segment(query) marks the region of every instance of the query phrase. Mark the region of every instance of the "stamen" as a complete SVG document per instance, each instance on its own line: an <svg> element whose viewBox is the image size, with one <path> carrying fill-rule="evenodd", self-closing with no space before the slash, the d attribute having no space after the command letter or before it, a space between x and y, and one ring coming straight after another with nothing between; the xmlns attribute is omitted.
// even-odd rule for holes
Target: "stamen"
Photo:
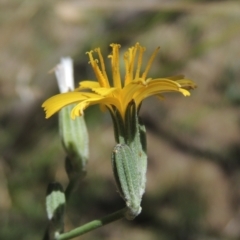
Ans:
<svg viewBox="0 0 240 240"><path fill-rule="evenodd" d="M108 83L106 79L104 77L100 69L99 68L98 64L98 60L93 58L93 52L92 50L90 51L85 53L88 54L90 61L90 63L93 69L97 79L101 87L108 87L107 84Z"/></svg>
<svg viewBox="0 0 240 240"><path fill-rule="evenodd" d="M90 61L89 62L92 66L93 68L93 64L94 60L92 55L93 51L93 50L89 51L85 53L89 56Z"/></svg>
<svg viewBox="0 0 240 240"><path fill-rule="evenodd" d="M119 58L119 51L120 45L118 44L113 44L109 45L112 47L112 55L109 55L109 56L111 59L112 68L113 78L113 83L114 87L118 88L122 88L121 83L120 71Z"/></svg>
<svg viewBox="0 0 240 240"><path fill-rule="evenodd" d="M131 61L132 57L133 53L132 54L133 50L133 46L132 48L129 48L127 52L124 53L125 57L124 62L125 60L126 75L124 81L124 86L126 86L130 81L131 83L132 77Z"/></svg>
<svg viewBox="0 0 240 240"><path fill-rule="evenodd" d="M130 78L129 69L129 61L128 56L129 58L129 52L125 52L124 55L125 70L125 73L124 86L128 85L126 84L132 80L128 78Z"/></svg>
<svg viewBox="0 0 240 240"><path fill-rule="evenodd" d="M101 68L102 73L104 77L106 80L107 87L110 87L108 78L105 67L104 60L102 56L100 48L96 48L95 50L98 54L100 62Z"/></svg>
<svg viewBox="0 0 240 240"><path fill-rule="evenodd" d="M137 67L135 75L135 79L139 78L140 71L142 63L142 59L143 53L145 50L145 48L139 45L139 54L138 58Z"/></svg>
<svg viewBox="0 0 240 240"><path fill-rule="evenodd" d="M145 70L142 75L142 78L145 79L148 73L148 71L149 71L153 61L157 54L160 48L159 46L153 53L148 62Z"/></svg>
<svg viewBox="0 0 240 240"><path fill-rule="evenodd" d="M138 49L139 43L136 43L134 47L130 48L129 49L129 54L130 52L129 59L129 77L128 81L132 81L133 78L134 66L135 61L136 53ZM127 85L129 82L124 83Z"/></svg>

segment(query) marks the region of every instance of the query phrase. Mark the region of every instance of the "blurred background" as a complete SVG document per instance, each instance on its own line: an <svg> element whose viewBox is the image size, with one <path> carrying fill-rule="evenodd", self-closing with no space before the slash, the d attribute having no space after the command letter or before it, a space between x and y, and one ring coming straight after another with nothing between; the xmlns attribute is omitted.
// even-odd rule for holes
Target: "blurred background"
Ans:
<svg viewBox="0 0 240 240"><path fill-rule="evenodd" d="M159 45L161 49L152 67L149 77L162 77L183 73L186 77L195 81L199 87L187 99L179 94L167 94L165 102L152 98L145 100L141 110L141 115L147 127L149 163L147 177L147 189L142 201L143 212L133 221L121 220L94 231L76 239L130 240L205 240L222 239L231 240L240 239L240 84L240 1L154 0L130 1L124 0L112 1L70 0L66 1L0 0L0 130L0 239L32 240L41 239L47 224L45 208L45 194L48 183L57 180L66 188L68 181L64 168L64 154L58 134L58 120L57 115L46 121L41 105L44 100L58 92L55 76L48 73L59 61L61 56L71 56L74 60L74 67L76 84L81 80L94 78L85 52L96 47L101 47L103 55L107 56L110 52L109 43L120 43L123 51L138 42L147 48L144 59L146 60ZM87 176L72 197L66 211L66 231L122 208L124 203L117 193L112 173L110 157L114 142L112 124L109 114L100 112L99 107L92 107L85 112L90 138L90 156Z"/></svg>

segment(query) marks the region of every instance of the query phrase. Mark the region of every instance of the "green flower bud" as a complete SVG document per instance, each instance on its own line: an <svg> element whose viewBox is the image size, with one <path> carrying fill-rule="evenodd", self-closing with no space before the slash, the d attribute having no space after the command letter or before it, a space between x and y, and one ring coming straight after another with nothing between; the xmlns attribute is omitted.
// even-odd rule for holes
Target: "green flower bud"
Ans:
<svg viewBox="0 0 240 240"><path fill-rule="evenodd" d="M125 144L117 144L114 149L112 155L112 162L113 170L118 189L121 197L125 200L128 210L125 216L129 221L133 219L140 214L141 210L141 206L140 206L142 198L141 174L138 170L138 162L129 146Z"/></svg>
<svg viewBox="0 0 240 240"><path fill-rule="evenodd" d="M80 117L74 120L69 117L74 104L72 104L67 106L60 110L59 115L59 129L62 142L67 154L65 165L66 169L69 179L75 181L82 178L85 174L86 170L86 166L89 155L88 142L88 135L87 128L85 122L84 117ZM55 68L55 74L57 79L59 90L62 94L63 93L74 90L73 67L73 62L71 58L67 57L68 58L62 58L60 63Z"/></svg>
<svg viewBox="0 0 240 240"><path fill-rule="evenodd" d="M62 142L67 154L66 163L66 169L69 179L71 180L80 175L85 175L86 170L86 166L88 159L89 154L88 143L89 142L87 128L83 117L79 117L73 120L69 117L72 107L72 105L63 108L59 113L59 126L60 134Z"/></svg>
<svg viewBox="0 0 240 240"><path fill-rule="evenodd" d="M63 232L64 228L64 224L63 222L64 218L65 202L65 196L61 184L55 182L49 184L47 189L46 202L46 209L48 217L50 224L49 223L49 228L46 232L47 235L56 236ZM52 237L48 239L53 239L53 237Z"/></svg>

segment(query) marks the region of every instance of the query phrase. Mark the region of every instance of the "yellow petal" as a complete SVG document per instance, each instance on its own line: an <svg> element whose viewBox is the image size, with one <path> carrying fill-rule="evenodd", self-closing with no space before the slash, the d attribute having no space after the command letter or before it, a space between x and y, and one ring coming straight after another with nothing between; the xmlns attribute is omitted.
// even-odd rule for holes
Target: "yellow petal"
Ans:
<svg viewBox="0 0 240 240"><path fill-rule="evenodd" d="M74 119L75 119L76 116L81 116L83 115L83 111L88 107L89 103L90 102L84 101L79 103L72 109L71 114L71 118Z"/></svg>
<svg viewBox="0 0 240 240"><path fill-rule="evenodd" d="M98 87L100 88L94 88L91 90L98 94L102 96L106 96L110 94L115 91L117 90L114 88L102 88Z"/></svg>
<svg viewBox="0 0 240 240"><path fill-rule="evenodd" d="M170 80L160 79L161 80L156 80L150 81L148 85L146 86L144 86L136 92L134 98L137 104L139 104L146 98L153 95L157 95L164 92L180 92L186 94L186 92L182 91L179 85L175 82Z"/></svg>
<svg viewBox="0 0 240 240"><path fill-rule="evenodd" d="M80 89L89 89L96 88L100 87L100 84L98 82L94 81L82 81L78 84L80 85L79 88Z"/></svg>
<svg viewBox="0 0 240 240"><path fill-rule="evenodd" d="M197 86L195 83L190 80L186 79L179 79L181 80L176 80L176 82L180 84L182 88L189 89L190 90L191 89L195 89Z"/></svg>
<svg viewBox="0 0 240 240"><path fill-rule="evenodd" d="M188 90L184 89L181 88L180 91L184 96L190 96L190 92Z"/></svg>
<svg viewBox="0 0 240 240"><path fill-rule="evenodd" d="M70 104L75 103L83 100L87 98L81 93L79 92L66 92L68 93L64 93L56 95L46 100L42 105L42 106L46 112L46 118L48 118L65 106L69 105Z"/></svg>

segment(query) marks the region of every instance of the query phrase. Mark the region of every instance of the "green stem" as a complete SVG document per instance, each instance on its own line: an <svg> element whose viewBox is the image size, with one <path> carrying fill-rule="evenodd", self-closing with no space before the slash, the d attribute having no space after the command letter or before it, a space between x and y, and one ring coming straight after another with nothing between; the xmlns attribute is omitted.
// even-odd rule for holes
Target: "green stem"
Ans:
<svg viewBox="0 0 240 240"><path fill-rule="evenodd" d="M70 198L72 193L79 183L81 183L84 178L86 175L87 174L83 173L82 174L78 176L77 180L75 179L70 179L67 187L65 190L66 205L69 201L69 197Z"/></svg>
<svg viewBox="0 0 240 240"><path fill-rule="evenodd" d="M68 203L70 196L72 192L76 185L75 181L69 181L69 182L65 191L66 204L67 203Z"/></svg>
<svg viewBox="0 0 240 240"><path fill-rule="evenodd" d="M126 210L128 209L124 208L120 210L104 217L101 219L95 220L88 223L75 229L65 233L61 234L57 237L55 238L58 240L65 240L73 238L84 234L95 229L122 218L124 218Z"/></svg>

